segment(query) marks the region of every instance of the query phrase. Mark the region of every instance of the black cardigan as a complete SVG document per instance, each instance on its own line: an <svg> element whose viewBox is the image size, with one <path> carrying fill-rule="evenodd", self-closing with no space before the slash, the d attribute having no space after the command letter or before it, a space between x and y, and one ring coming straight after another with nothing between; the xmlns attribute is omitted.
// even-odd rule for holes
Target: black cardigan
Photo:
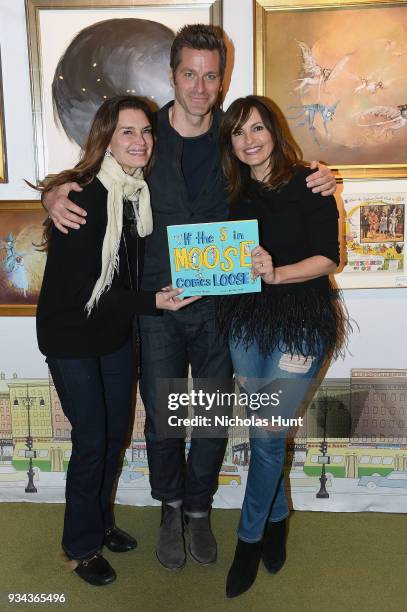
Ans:
<svg viewBox="0 0 407 612"><path fill-rule="evenodd" d="M275 285L262 283L262 292L226 297L221 300L219 314L221 327L235 339L242 341L246 346L256 340L262 354L266 355L278 348L293 353L318 356L340 352L347 330L347 316L340 299L340 293L331 285L328 275L307 281ZM245 196L230 206L230 220L258 219L259 225L260 244L271 254L275 267L293 264L315 255L323 255L339 265L338 214L334 196L326 197L314 193L306 187L305 177L312 172L306 167L297 167L291 180L279 190L269 190L254 180L248 179L245 186Z"/></svg>
<svg viewBox="0 0 407 612"><path fill-rule="evenodd" d="M120 262L119 271L115 273L111 288L104 293L88 318L85 312L85 306L100 275L102 247L107 223L107 191L98 179L94 179L82 192L71 192L68 197L87 212L86 223L77 230L71 229L67 235L53 227L50 239L46 266L37 311L37 334L40 351L47 356L59 358L79 358L94 357L109 354L121 348L130 336L134 314L155 314L155 292L137 292L130 287L138 288L135 276L134 243L138 238L131 236L125 225L119 250Z"/></svg>

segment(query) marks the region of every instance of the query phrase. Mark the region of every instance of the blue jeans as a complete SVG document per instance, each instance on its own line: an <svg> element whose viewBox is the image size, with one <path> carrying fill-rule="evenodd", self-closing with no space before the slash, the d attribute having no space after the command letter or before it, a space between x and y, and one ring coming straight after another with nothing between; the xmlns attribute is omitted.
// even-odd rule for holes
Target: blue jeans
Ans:
<svg viewBox="0 0 407 612"><path fill-rule="evenodd" d="M207 512L211 505L227 443L225 438L192 438L187 462L185 458L185 440L180 438L162 438L157 431L156 418L159 413L164 414L168 409L163 397L157 396L157 385L160 379L187 379L189 363L193 378L211 379L211 386L223 387L226 379L232 386L232 368L227 340L219 334L216 325L213 299L205 298L177 312L164 312L162 316L140 316L141 350L141 369L140 390L146 412L145 434L150 474L152 497L165 502L183 500L187 512Z"/></svg>
<svg viewBox="0 0 407 612"><path fill-rule="evenodd" d="M119 350L106 356L82 359L47 358L47 362L65 415L72 425L72 452L67 472L66 487L66 501L62 547L71 559L85 559L99 550L102 545L105 531L114 526L113 506L115 485L121 465L121 454L124 449L129 428L133 366L132 346L129 342Z"/></svg>
<svg viewBox="0 0 407 612"><path fill-rule="evenodd" d="M246 488L238 530L238 537L245 542L256 542L261 540L267 521L278 522L287 517L289 513L285 490L284 471L286 440L286 433L272 431L262 428L251 427L250 432L251 457ZM283 350L276 350L265 358L260 354L256 343L251 344L247 350L240 344L230 342L230 348L235 374L240 387L247 393L262 392L277 392L280 387L284 389L284 406L280 412L284 412L283 417L293 417L304 399L313 380L322 366L324 359L310 358L306 359L302 356L291 356Z"/></svg>

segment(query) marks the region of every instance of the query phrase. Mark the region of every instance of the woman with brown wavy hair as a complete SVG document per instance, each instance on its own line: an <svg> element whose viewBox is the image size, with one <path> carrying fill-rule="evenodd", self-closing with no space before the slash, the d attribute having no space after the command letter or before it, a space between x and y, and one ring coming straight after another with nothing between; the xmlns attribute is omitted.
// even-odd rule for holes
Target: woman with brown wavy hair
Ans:
<svg viewBox="0 0 407 612"><path fill-rule="evenodd" d="M339 263L338 214L334 198L314 194L305 187L305 178L311 173L302 160L300 151L290 134L284 117L272 101L258 96L237 99L226 112L221 129L221 151L230 204L230 220L259 219L260 245L252 250L252 274L262 279L262 292L223 298L220 310L221 327L228 332L234 371L242 393L249 394L260 390L279 398L279 407L268 406L256 412L256 417L266 417L264 427L251 427L250 436L251 457L246 489L238 530L238 539L234 560L227 578L227 597L234 597L246 591L255 581L261 557L270 574L278 572L285 562L286 519L289 513L285 492L284 469L286 427L278 431L270 425L273 416L286 419L296 413L326 359L340 351L346 330L347 320L337 293L330 283L328 275L334 271Z"/></svg>
<svg viewBox="0 0 407 612"><path fill-rule="evenodd" d="M148 187L143 176L143 168L149 169L154 143L152 113L144 101L134 96L118 96L104 102L96 113L81 160L75 168L62 172L41 189L45 192L70 181L76 181L81 187L80 192L70 192L70 199L87 211L87 222L79 232L62 233L50 224L46 231L48 255L37 311L37 332L39 347L46 358L64 413L72 425L72 451L66 478L66 503L62 547L77 574L85 581L97 587L114 581L117 574L100 552L104 544L113 552L126 552L138 546L136 540L115 525L113 510L114 491L130 421L132 375L133 371L131 339L133 314L156 314L158 309L178 310L195 299L178 300L179 291L141 292L137 290L137 239L152 233L152 217Z"/></svg>

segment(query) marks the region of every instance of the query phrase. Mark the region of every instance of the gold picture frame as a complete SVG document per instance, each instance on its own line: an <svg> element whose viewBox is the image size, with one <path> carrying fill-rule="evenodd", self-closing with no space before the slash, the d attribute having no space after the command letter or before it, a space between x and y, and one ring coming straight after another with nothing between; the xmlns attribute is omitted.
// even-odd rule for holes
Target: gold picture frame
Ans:
<svg viewBox="0 0 407 612"><path fill-rule="evenodd" d="M66 168L71 167L77 162L80 149L72 137L68 137L56 120L55 105L51 89L56 66L69 45L78 34L91 26L107 20L133 17L153 21L174 31L186 23L211 23L218 26L222 26L222 0L133 0L25 0L29 54L37 179L41 180ZM83 108L77 103L78 115L84 116ZM165 66L165 79L169 71ZM75 104L75 100L69 100L68 104ZM132 89L128 89L132 93L139 93Z"/></svg>
<svg viewBox="0 0 407 612"><path fill-rule="evenodd" d="M256 93L273 98L288 119L294 137L303 151L305 160L319 159L331 166L339 178L407 178L407 62L407 3L403 1L379 0L289 0L254 0L254 88Z"/></svg>
<svg viewBox="0 0 407 612"><path fill-rule="evenodd" d="M43 223L47 215L39 201L14 201L0 201L0 316L31 316L35 314L46 258L46 253L37 247L42 243Z"/></svg>
<svg viewBox="0 0 407 612"><path fill-rule="evenodd" d="M2 75L1 52L0 55L0 183L7 183L8 181L7 163L6 144L5 121L4 114L3 91Z"/></svg>

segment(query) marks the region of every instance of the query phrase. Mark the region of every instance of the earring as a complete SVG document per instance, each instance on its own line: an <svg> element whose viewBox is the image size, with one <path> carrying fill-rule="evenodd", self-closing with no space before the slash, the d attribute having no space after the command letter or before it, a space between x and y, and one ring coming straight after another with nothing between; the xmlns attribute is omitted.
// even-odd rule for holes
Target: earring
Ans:
<svg viewBox="0 0 407 612"><path fill-rule="evenodd" d="M110 149L107 149L104 154L106 158L107 157L113 156L112 155L112 153Z"/></svg>

